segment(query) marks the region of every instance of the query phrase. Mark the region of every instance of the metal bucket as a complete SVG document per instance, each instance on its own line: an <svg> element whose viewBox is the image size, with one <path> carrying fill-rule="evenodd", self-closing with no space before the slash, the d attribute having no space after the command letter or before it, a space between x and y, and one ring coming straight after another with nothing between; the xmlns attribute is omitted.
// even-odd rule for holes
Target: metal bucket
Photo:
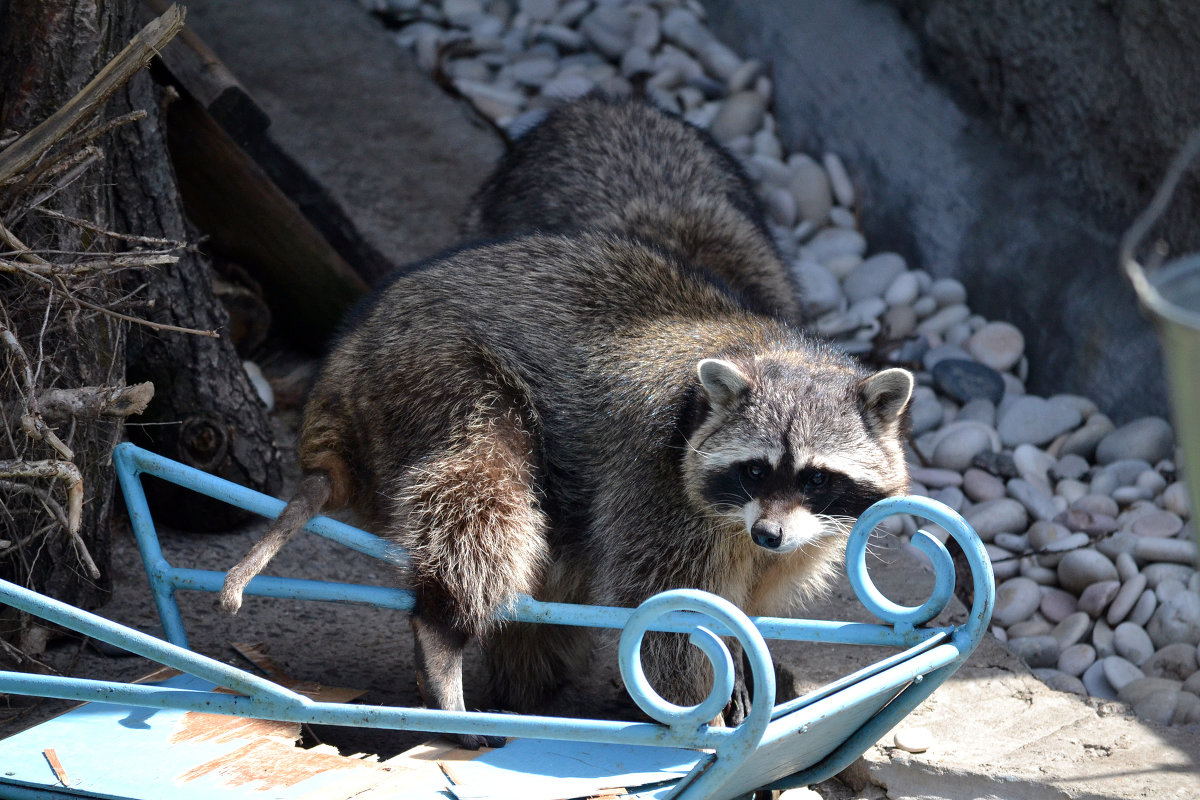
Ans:
<svg viewBox="0 0 1200 800"><path fill-rule="evenodd" d="M1194 133L1176 157L1150 205L1134 222L1121 239L1120 261L1144 308L1156 326L1163 347L1174 425L1184 461L1183 470L1192 503L1193 519L1200 510L1200 253L1190 253L1160 265L1161 251L1155 251L1147 268L1134 259L1134 251L1167 207L1178 183L1187 168L1200 151L1200 129ZM1200 546L1200 534L1194 524L1193 535Z"/></svg>

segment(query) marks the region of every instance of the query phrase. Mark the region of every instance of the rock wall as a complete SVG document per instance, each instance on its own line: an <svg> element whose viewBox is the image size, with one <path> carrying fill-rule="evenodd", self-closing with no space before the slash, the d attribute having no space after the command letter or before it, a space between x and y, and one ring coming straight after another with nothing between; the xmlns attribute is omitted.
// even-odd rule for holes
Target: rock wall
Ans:
<svg viewBox="0 0 1200 800"><path fill-rule="evenodd" d="M1096 207L1125 216L1138 213L1160 179L1163 169L1194 127L1200 126L1200 57L1200 5L1187 0L1043 0L1015 4L998 0L893 0L919 38L931 70L965 101L979 105L1005 138L1040 156L1067 182L1088 191ZM1200 180L1193 178L1181 191L1162 232L1175 249L1200 250L1200 229L1194 225L1200 205Z"/></svg>
<svg viewBox="0 0 1200 800"><path fill-rule="evenodd" d="M1200 100L1184 73L1198 49L1200 9L1177 3L1076 1L1011 3L926 0L763 0L753 3L705 0L712 26L736 50L770 64L776 84L776 112L785 146L842 155L860 192L863 229L874 246L896 250L936 276L956 276L968 287L972 307L989 318L1011 321L1025 332L1030 360L1029 389L1038 393L1071 392L1087 395L1118 420L1167 410L1158 341L1116 265L1117 238L1154 189L1171 155L1200 114ZM1161 231L1179 252L1198 248L1200 231L1190 229L1200 182L1192 180Z"/></svg>

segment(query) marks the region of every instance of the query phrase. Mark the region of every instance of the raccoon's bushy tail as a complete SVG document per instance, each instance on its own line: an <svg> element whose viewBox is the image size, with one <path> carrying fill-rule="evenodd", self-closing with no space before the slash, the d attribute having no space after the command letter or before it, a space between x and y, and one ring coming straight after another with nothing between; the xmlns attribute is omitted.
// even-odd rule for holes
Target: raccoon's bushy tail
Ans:
<svg viewBox="0 0 1200 800"><path fill-rule="evenodd" d="M542 511L533 475L534 441L524 415L501 391L482 392L443 448L438 449L411 471L397 498L402 525L391 534L410 554L410 575L420 615L435 618L470 636L485 636L495 623L495 612L521 594L535 591L548 560L547 521Z"/></svg>
<svg viewBox="0 0 1200 800"><path fill-rule="evenodd" d="M220 605L227 613L236 614L241 607L244 589L251 579L260 573L296 532L320 512L332 494L333 482L326 472L320 471L308 474L301 481L294 496L281 513L271 524L267 531L244 558L227 573L220 595Z"/></svg>

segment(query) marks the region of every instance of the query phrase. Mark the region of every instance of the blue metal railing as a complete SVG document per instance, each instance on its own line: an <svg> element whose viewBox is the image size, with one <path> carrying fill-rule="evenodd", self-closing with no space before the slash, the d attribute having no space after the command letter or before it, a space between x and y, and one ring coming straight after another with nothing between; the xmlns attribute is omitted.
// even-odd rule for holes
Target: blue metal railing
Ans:
<svg viewBox="0 0 1200 800"><path fill-rule="evenodd" d="M994 597L991 567L982 544L958 513L928 498L893 498L872 506L852 530L847 548L847 575L861 602L883 622L879 624L757 617L752 619L724 599L693 590L676 590L655 596L636 609L545 603L523 596L505 612L508 618L527 622L621 629L619 668L631 697L655 722L606 721L319 702L189 650L175 594L180 590L220 591L225 573L175 567L163 555L140 481L142 473L155 476L267 517L277 516L285 503L123 443L113 456L167 641L144 634L5 582L0 582L0 599L20 609L227 688L240 695L0 671L0 692L240 715L288 721L450 733L680 747L714 752L715 763L705 759L678 786L678 797L731 797L746 790L747 769L780 741L871 702L869 717L830 743L818 745L808 763L751 770L752 778L780 779L776 786L806 785L834 774L892 727L962 663L987 629ZM960 626L917 628L935 618L949 602L955 580L953 562L941 542L919 530L912 542L934 562L935 580L930 599L916 608L897 605L877 591L866 569L866 547L871 532L883 519L895 514L912 514L942 525L962 547L972 571L975 599L968 622ZM774 671L764 639L894 646L908 649L796 700L774 705ZM641 668L640 643L646 630L682 631L710 659L715 677L709 696L695 707L678 707L664 701L647 682ZM413 594L398 588L259 576L247 585L246 594L357 603L411 611ZM722 636L735 636L745 653L755 682L750 715L736 729L713 728L704 724L721 712L732 692L733 663ZM326 517L316 517L304 529L392 564L404 562L404 554L384 540Z"/></svg>

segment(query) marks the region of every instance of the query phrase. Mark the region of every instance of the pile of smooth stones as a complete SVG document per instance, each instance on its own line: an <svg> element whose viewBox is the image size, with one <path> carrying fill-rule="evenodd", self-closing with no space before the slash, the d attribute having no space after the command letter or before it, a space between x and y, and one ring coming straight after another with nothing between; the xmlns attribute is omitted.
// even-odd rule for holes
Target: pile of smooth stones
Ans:
<svg viewBox="0 0 1200 800"><path fill-rule="evenodd" d="M439 70L480 112L514 136L537 122L549 107L592 91L629 92L635 79L652 100L704 128L740 158L759 190L799 284L814 330L851 353L912 368L919 378L913 404L912 492L933 497L962 513L986 543L999 584L992 630L1052 688L1126 702L1142 717L1165 724L1200 723L1200 578L1188 493L1179 478L1172 427L1162 418L1146 417L1117 428L1093 402L1077 395L1033 396L1022 385L1028 370L1022 333L1006 322L990 322L971 312L963 284L910 267L895 253L868 254L868 244L857 228L856 191L838 155L785 154L771 112L772 82L759 62L742 59L707 30L703 6L692 0L443 0L359 0L397 29L396 38L427 71ZM914 533L917 523L907 519L902 535Z"/></svg>

